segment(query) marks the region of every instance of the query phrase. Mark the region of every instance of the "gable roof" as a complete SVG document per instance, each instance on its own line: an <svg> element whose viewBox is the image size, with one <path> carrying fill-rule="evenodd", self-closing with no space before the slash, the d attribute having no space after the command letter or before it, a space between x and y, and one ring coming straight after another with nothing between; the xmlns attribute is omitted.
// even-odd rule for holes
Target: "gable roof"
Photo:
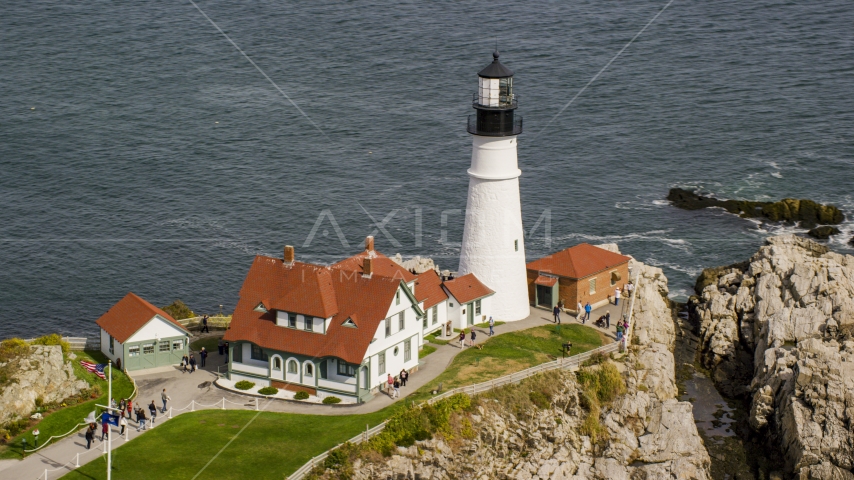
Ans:
<svg viewBox="0 0 854 480"><path fill-rule="evenodd" d="M179 328L183 331L187 332L186 328L176 321L172 316L133 293L129 293L113 306L97 320L96 324L108 333L120 343L124 343L135 333L156 315L158 315Z"/></svg>
<svg viewBox="0 0 854 480"><path fill-rule="evenodd" d="M363 261L366 256L372 258L372 274L376 276L382 276L402 280L407 283L412 282L416 277L414 274L404 268L399 264L381 253L374 250L367 250L359 253L332 265L332 269L340 269L363 274Z"/></svg>
<svg viewBox="0 0 854 480"><path fill-rule="evenodd" d="M264 348L316 357L333 356L354 364L360 364L379 325L385 318L399 288L408 289L401 280L376 274L367 279L357 272L345 268L325 267L295 262L290 267L280 259L257 255L246 277L230 327L223 338L228 341L249 341ZM287 304L298 309L283 310L332 319L325 334L277 326L275 309ZM267 313L253 310L263 298L269 298L274 306ZM343 325L350 318L357 328ZM323 314L314 314L308 311L315 308Z"/></svg>
<svg viewBox="0 0 854 480"><path fill-rule="evenodd" d="M436 305L442 301L447 300L448 296L442 287L442 281L438 274L433 270L429 270L418 275L416 281L415 295L418 302L424 302L424 309L426 310Z"/></svg>
<svg viewBox="0 0 854 480"><path fill-rule="evenodd" d="M472 272L463 276L451 280L447 280L443 282L444 287L461 303L466 303L491 295L495 293L480 281Z"/></svg>
<svg viewBox="0 0 854 480"><path fill-rule="evenodd" d="M527 264L527 269L575 279L581 279L628 262L630 257L618 254L586 243L582 243L547 256Z"/></svg>

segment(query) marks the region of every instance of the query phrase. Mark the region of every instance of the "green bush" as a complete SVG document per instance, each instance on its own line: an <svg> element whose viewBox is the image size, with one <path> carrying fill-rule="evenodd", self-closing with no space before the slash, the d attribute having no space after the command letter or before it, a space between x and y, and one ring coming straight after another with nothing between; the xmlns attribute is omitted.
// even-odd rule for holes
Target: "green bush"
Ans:
<svg viewBox="0 0 854 480"><path fill-rule="evenodd" d="M37 338L29 343L32 345L57 345L61 346L63 353L68 353L70 350L70 346L67 342L62 340L62 337L58 334L50 334Z"/></svg>
<svg viewBox="0 0 854 480"><path fill-rule="evenodd" d="M341 399L337 397L333 396L328 396L323 399L322 403L325 404L337 404L341 402Z"/></svg>
<svg viewBox="0 0 854 480"><path fill-rule="evenodd" d="M309 398L309 394L307 392L303 391L299 391L298 393L297 391L293 398L296 400L304 400Z"/></svg>
<svg viewBox="0 0 854 480"><path fill-rule="evenodd" d="M457 394L432 404L425 404L420 408L413 405L408 408L401 409L388 419L384 430L368 442L367 447L371 450L387 456L391 454L397 446L407 447L413 445L415 441L431 438L433 434L439 434L448 439L454 438L453 431L450 420L453 414L468 410L471 406L471 398L464 394Z"/></svg>
<svg viewBox="0 0 854 480"><path fill-rule="evenodd" d="M170 305L163 307L163 310L173 317L176 321L177 320L196 317L197 315L183 302L179 299L177 299L170 304Z"/></svg>
<svg viewBox="0 0 854 480"><path fill-rule="evenodd" d="M278 393L278 389L274 387L265 387L258 390L258 393L262 395L274 395Z"/></svg>
<svg viewBox="0 0 854 480"><path fill-rule="evenodd" d="M242 390L248 390L254 387L256 383L243 380L235 383L235 388Z"/></svg>
<svg viewBox="0 0 854 480"><path fill-rule="evenodd" d="M626 389L625 382L614 364L608 360L596 367L592 368L588 367L582 368L577 374L578 381L582 388L581 399L582 406L588 410L588 415L580 429L581 433L590 436L592 442L597 443L607 438L607 431L599 420L602 404L611 402L619 395L625 393Z"/></svg>

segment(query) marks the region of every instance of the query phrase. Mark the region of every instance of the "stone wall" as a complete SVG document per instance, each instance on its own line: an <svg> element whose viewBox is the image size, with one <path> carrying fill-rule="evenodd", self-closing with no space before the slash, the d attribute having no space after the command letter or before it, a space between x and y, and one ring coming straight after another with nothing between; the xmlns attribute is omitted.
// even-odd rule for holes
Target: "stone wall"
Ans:
<svg viewBox="0 0 854 480"><path fill-rule="evenodd" d="M58 402L77 394L82 390L88 388L88 383L77 378L70 363L65 363L60 345L44 346L30 346L30 353L10 360L9 369L12 373L9 381L0 392L0 426L14 419L28 417L36 407L36 399L40 397L44 403Z"/></svg>

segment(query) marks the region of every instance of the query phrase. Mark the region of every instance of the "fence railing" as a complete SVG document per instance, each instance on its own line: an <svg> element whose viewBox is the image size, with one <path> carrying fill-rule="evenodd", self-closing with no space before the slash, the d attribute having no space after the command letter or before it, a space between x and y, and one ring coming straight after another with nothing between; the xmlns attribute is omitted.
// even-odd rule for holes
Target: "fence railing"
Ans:
<svg viewBox="0 0 854 480"><path fill-rule="evenodd" d="M67 337L61 337L63 341L67 342L69 345L71 350L75 351L92 350L100 350L100 343L98 339L90 339L87 337ZM30 338L23 340L29 343L38 340L35 338Z"/></svg>
<svg viewBox="0 0 854 480"><path fill-rule="evenodd" d="M626 333L622 342L618 341L575 355L565 358L561 358L501 377L492 380L448 390L430 398L424 403L431 404L459 393L467 394L472 396L489 391L495 388L511 384L516 384L529 377L542 372L558 369L572 369L580 367L583 363L596 355L606 355L614 352L630 342L630 334L634 326L633 319L634 305L638 284L639 272L635 278L635 287L632 291L628 318L629 329ZM330 452L340 447L343 443L313 458L288 477L288 480L301 480L329 456ZM386 425L387 420L378 425L365 431L350 439L346 443L357 444L365 442L383 431Z"/></svg>

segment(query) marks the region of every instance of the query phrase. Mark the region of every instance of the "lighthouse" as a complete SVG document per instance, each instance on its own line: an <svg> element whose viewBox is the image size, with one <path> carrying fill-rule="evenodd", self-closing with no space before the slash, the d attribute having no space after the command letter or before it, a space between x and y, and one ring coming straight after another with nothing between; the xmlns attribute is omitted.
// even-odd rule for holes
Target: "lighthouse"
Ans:
<svg viewBox="0 0 854 480"><path fill-rule="evenodd" d="M473 96L473 107L477 113L469 116L467 129L473 140L471 165L468 170L469 182L466 213L458 275L472 273L495 292L492 301L493 317L505 321L526 319L530 312L527 289L524 240L518 177L522 174L517 161L517 137L522 131L522 117L515 114L517 99L513 92L513 72L499 61L498 51L493 54L493 62L478 73L478 90Z"/></svg>

